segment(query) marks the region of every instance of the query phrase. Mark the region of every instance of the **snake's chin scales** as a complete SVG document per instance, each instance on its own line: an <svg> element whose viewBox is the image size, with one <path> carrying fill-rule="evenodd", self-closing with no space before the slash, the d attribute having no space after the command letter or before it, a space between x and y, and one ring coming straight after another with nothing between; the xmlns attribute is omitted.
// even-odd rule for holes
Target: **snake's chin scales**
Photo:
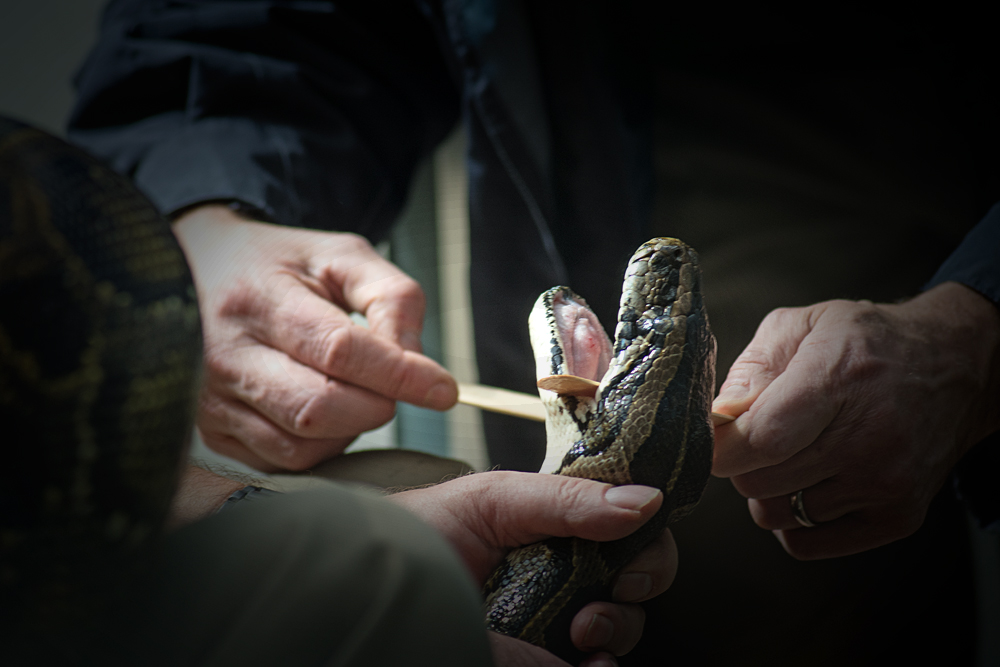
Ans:
<svg viewBox="0 0 1000 667"><path fill-rule="evenodd" d="M577 611L591 601L610 598L610 583L615 573L668 525L690 512L700 499L711 470L713 435L709 413L713 396L716 346L701 293L701 276L696 252L677 238L654 238L638 247L625 272L614 342L610 341L585 300L563 285L540 294L528 320L538 376L575 375L601 382L594 398L564 395L538 389L547 411L547 453L540 472L587 478L614 484L642 484L662 489L665 502L656 515L639 530L620 541L598 543L576 538L555 538L512 551L485 585L487 628L546 648L565 659L575 660L581 655L569 641L569 624Z"/></svg>

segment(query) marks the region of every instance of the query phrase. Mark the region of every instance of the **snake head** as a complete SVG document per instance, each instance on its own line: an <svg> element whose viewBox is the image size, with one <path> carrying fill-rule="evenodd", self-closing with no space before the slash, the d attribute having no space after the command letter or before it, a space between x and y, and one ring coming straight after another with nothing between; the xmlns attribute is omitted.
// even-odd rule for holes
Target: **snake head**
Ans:
<svg viewBox="0 0 1000 667"><path fill-rule="evenodd" d="M661 349L665 341L696 309L701 308L699 263L697 253L684 242L674 238L660 237L648 241L639 247L630 260L626 270L615 335L614 357L602 380L598 395L603 395L611 383L619 381L652 350Z"/></svg>

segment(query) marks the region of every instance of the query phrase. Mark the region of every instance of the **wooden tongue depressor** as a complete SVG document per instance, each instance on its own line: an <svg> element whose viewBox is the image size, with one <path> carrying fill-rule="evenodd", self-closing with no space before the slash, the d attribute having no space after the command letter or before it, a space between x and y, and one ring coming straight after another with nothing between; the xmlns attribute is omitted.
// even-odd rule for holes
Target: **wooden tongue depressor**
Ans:
<svg viewBox="0 0 1000 667"><path fill-rule="evenodd" d="M571 375L555 375L541 378L536 383L539 388L549 390L561 394L580 396L594 397L599 386L598 382L587 378ZM720 413L712 412L710 416L714 427L734 421L736 417Z"/></svg>
<svg viewBox="0 0 1000 667"><path fill-rule="evenodd" d="M499 388L475 384L459 383L459 402L486 410L538 421L545 421L545 410L539 397ZM538 379L537 387L563 394L591 397L595 396L599 383L586 378L570 375L557 375ZM710 414L713 425L718 426L731 422L736 417L714 412Z"/></svg>
<svg viewBox="0 0 1000 667"><path fill-rule="evenodd" d="M459 393L458 402L485 410L501 413L532 420L544 422L546 418L546 411L539 396L489 386L467 383L459 383Z"/></svg>

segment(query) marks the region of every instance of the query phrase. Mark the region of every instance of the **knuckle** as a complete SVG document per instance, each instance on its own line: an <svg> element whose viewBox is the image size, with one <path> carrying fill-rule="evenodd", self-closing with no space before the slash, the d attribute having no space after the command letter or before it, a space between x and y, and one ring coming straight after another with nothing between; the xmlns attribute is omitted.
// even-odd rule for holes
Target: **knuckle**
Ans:
<svg viewBox="0 0 1000 667"><path fill-rule="evenodd" d="M260 311L262 299L260 292L260 287L257 282L241 277L234 280L231 286L218 291L216 297L205 306L206 312L205 321L211 323L214 317L221 319L239 319L252 316Z"/></svg>
<svg viewBox="0 0 1000 667"><path fill-rule="evenodd" d="M315 447L299 438L288 436L269 444L271 451L271 460L276 462L282 469L297 471L307 470L320 462L323 458L320 448Z"/></svg>
<svg viewBox="0 0 1000 667"><path fill-rule="evenodd" d="M727 381L734 379L744 380L746 375L753 370L759 371L772 372L774 365L774 361L768 349L762 346L754 345L750 345L742 352L734 364Z"/></svg>
<svg viewBox="0 0 1000 667"><path fill-rule="evenodd" d="M420 284L414 279L405 273L400 273L396 279L395 291L402 299L415 301L422 304L426 301L426 296L424 291Z"/></svg>
<svg viewBox="0 0 1000 667"><path fill-rule="evenodd" d="M759 476L752 473L746 473L731 478L730 480L737 492L745 498L749 499L758 498L762 496Z"/></svg>
<svg viewBox="0 0 1000 667"><path fill-rule="evenodd" d="M757 468L764 468L782 463L789 457L793 444L788 442L788 429L779 421L764 415L757 415L757 417L749 427L746 440L747 456L748 460L753 460ZM752 492L757 492L757 489L748 489Z"/></svg>
<svg viewBox="0 0 1000 667"><path fill-rule="evenodd" d="M297 435L304 435L310 433L316 422L318 408L320 401L318 396L307 396L297 408L293 408L291 412L291 417L289 421L289 426L293 429L293 433Z"/></svg>
<svg viewBox="0 0 1000 667"><path fill-rule="evenodd" d="M758 332L765 331L779 331L787 329L789 326L797 323L812 312L810 308L796 307L780 307L772 310L763 318L758 328Z"/></svg>
<svg viewBox="0 0 1000 667"><path fill-rule="evenodd" d="M335 240L339 254L377 254L371 244L361 235L350 232L340 232L335 235Z"/></svg>
<svg viewBox="0 0 1000 667"><path fill-rule="evenodd" d="M354 347L354 327L346 326L340 326L331 329L316 339L321 351L318 357L323 364L326 371L334 377L342 377L349 375L355 364L354 356L352 352Z"/></svg>
<svg viewBox="0 0 1000 667"><path fill-rule="evenodd" d="M575 534L579 529L591 517L591 512L586 509L590 505L589 501L591 481L577 478L559 476L560 480L553 497L553 503L563 517L568 534Z"/></svg>
<svg viewBox="0 0 1000 667"><path fill-rule="evenodd" d="M783 517L779 511L775 503L767 503L750 501L749 506L751 516L755 524L759 527L766 530L773 530L780 529L783 525Z"/></svg>
<svg viewBox="0 0 1000 667"><path fill-rule="evenodd" d="M843 346L836 367L836 374L841 383L848 387L869 381L885 373L888 369L888 363L875 352L867 340L848 339Z"/></svg>

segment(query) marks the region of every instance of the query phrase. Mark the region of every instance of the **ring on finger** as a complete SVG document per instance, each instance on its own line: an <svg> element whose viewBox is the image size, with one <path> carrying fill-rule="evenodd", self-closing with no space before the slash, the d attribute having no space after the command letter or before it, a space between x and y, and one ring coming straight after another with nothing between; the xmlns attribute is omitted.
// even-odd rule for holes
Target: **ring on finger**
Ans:
<svg viewBox="0 0 1000 667"><path fill-rule="evenodd" d="M793 516L802 527L809 528L814 527L818 524L809 518L804 506L803 495L803 489L791 495L790 498Z"/></svg>

